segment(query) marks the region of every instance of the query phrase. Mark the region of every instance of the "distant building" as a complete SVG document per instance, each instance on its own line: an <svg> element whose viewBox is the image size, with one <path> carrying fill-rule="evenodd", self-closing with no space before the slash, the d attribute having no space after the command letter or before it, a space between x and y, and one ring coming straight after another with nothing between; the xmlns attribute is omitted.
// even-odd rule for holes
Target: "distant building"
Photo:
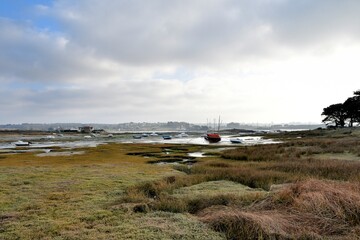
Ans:
<svg viewBox="0 0 360 240"><path fill-rule="evenodd" d="M66 129L62 130L62 132L67 133L76 133L80 132L80 130L76 128L69 128L71 129Z"/></svg>
<svg viewBox="0 0 360 240"><path fill-rule="evenodd" d="M92 132L94 128L91 126L81 126L83 127L79 127L80 132L83 133L91 133Z"/></svg>
<svg viewBox="0 0 360 240"><path fill-rule="evenodd" d="M229 123L228 123L226 127L231 129L231 128L235 129L239 129L240 128L240 124L239 123L231 122Z"/></svg>
<svg viewBox="0 0 360 240"><path fill-rule="evenodd" d="M103 133L106 131L103 129L93 129L92 132L93 133L100 134L98 133Z"/></svg>

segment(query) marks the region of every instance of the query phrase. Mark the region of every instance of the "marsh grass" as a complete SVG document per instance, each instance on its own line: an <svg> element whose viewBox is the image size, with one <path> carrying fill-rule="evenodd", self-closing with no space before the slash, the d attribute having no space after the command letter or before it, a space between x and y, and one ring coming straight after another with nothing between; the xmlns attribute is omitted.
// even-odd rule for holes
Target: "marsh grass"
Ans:
<svg viewBox="0 0 360 240"><path fill-rule="evenodd" d="M77 150L85 151L82 155L38 157L34 153L2 154L0 161L0 239L221 239L225 238L232 239L358 239L360 235L360 200L359 177L360 163L357 159L360 152L360 141L356 131L346 132L317 131L277 135L284 142L280 144L240 147L220 152L215 146L189 146L161 144L111 144ZM189 158L186 153L199 151L211 152L211 157L199 158L197 163L192 166L178 165L155 165L148 162ZM351 158L340 158L335 156L346 156Z"/></svg>
<svg viewBox="0 0 360 240"><path fill-rule="evenodd" d="M79 149L86 152L82 155L38 157L32 153L4 155L0 162L0 239L121 239L221 239L221 235L209 229L200 222L186 217L168 213L168 219L163 216L155 219L155 215L148 216L143 213L130 213L121 209L113 208L113 202L124 195L127 188L141 182L150 182L167 176L180 174L169 166L159 166L147 164L147 159L141 156L127 155L127 153L136 151L161 152L163 146L123 144L109 144L91 148ZM173 231L166 231L153 225L160 221ZM149 225L143 225L144 220Z"/></svg>
<svg viewBox="0 0 360 240"><path fill-rule="evenodd" d="M261 169L274 170L289 173L299 176L299 178L310 177L315 177L324 179L328 179L346 181L354 181L359 178L360 166L360 161L352 161L332 159L324 159L308 158L297 161L292 160L288 161L280 162L276 162L264 165Z"/></svg>
<svg viewBox="0 0 360 240"><path fill-rule="evenodd" d="M261 201L256 203L245 209L233 207L209 208L198 214L203 221L209 224L215 229L225 233L229 239L340 239L356 239L359 237L360 199L360 190L358 184L345 182L323 181L312 179L289 185L279 192L273 194Z"/></svg>
<svg viewBox="0 0 360 240"><path fill-rule="evenodd" d="M360 237L359 210L360 190L358 186L360 179L359 175L360 163L357 158L360 151L360 140L352 133L336 133L332 136L325 131L316 130L315 132L303 133L299 139L295 132L292 138L282 136L284 143L278 144L240 147L223 151L209 158L204 158L192 167L178 166L173 168L186 174L134 186L129 189L128 196L133 192L139 202L145 202L150 212L159 210L174 213L185 212L197 215L204 222L210 225L213 229L224 233L228 239L355 239ZM263 189L257 194L235 194L225 187L225 192L219 191L215 194L210 191L211 187L207 186L202 194L197 195L198 186L206 186L207 183L229 181L233 183L239 183L254 189ZM192 189L193 194L177 194L185 189ZM128 202L132 199L124 197L121 201Z"/></svg>

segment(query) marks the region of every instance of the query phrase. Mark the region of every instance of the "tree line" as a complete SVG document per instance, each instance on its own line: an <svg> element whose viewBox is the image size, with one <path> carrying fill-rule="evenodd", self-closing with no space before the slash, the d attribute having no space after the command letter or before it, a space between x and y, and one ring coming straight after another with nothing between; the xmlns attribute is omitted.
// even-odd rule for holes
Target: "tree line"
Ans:
<svg viewBox="0 0 360 240"><path fill-rule="evenodd" d="M348 98L345 102L341 103L333 104L323 109L322 116L326 117L321 121L328 126L343 127L347 126L352 127L356 125L360 125L360 90L354 91L354 96Z"/></svg>

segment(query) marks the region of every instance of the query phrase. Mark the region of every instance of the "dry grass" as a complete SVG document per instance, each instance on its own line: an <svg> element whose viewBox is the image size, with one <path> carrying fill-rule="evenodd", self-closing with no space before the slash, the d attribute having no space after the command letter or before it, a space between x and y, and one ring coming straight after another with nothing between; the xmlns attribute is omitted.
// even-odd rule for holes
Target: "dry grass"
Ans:
<svg viewBox="0 0 360 240"><path fill-rule="evenodd" d="M359 224L360 210L360 190L358 186L360 179L360 163L357 159L360 149L360 140L348 133L335 134L333 138L326 132L320 132L314 134L304 135L300 138L287 139L285 143L275 145L249 146L228 150L210 158L204 158L191 168L184 166L176 166L177 170L185 173L185 175L163 179L132 187L128 193L134 192L138 202L146 204L146 211L188 212L196 215L204 222L210 225L213 229L224 233L228 239L360 239L360 228ZM252 188L261 188L268 191L275 183L284 188L280 191L273 192L267 197L263 194L254 195L246 194L239 196L230 191L226 192L220 191L216 194L210 193L209 188L207 193L200 197L186 195L178 196L174 194L182 189L196 189L196 185L205 185L209 182L223 180L240 183ZM130 194L121 201L131 201ZM338 158L334 157L347 155L352 158Z"/></svg>
<svg viewBox="0 0 360 240"><path fill-rule="evenodd" d="M290 185L248 208L210 208L205 210L199 214L200 219L209 224L218 231L225 232L229 239L334 239L338 238L345 239L356 239L359 237L360 221L360 188L358 184L345 182L323 181L313 179Z"/></svg>
<svg viewBox="0 0 360 240"><path fill-rule="evenodd" d="M270 170L274 170L282 172L291 173L293 176L296 175L303 178L309 177L313 177L329 179L335 180L350 181L356 181L360 180L359 176L360 166L360 161L349 161L339 160L327 159L305 158L307 159L291 160L285 160L282 162L276 162L264 164L260 167L263 169Z"/></svg>
<svg viewBox="0 0 360 240"><path fill-rule="evenodd" d="M253 212L247 212L232 208L217 207L213 207L207 209L200 214L199 217L202 221L210 225L214 229L220 232L225 232L227 239L289 239L290 237L283 229L289 226L290 222L295 220L286 215L284 215L273 211Z"/></svg>
<svg viewBox="0 0 360 240"><path fill-rule="evenodd" d="M308 156L316 154L323 154L328 153L332 154L341 153L350 153L360 157L360 138L345 135L341 138L319 137L312 137L297 139L286 139L286 143L268 145L252 146L242 147L224 151L221 156L226 159L246 161L281 161L285 158L299 158L303 156Z"/></svg>

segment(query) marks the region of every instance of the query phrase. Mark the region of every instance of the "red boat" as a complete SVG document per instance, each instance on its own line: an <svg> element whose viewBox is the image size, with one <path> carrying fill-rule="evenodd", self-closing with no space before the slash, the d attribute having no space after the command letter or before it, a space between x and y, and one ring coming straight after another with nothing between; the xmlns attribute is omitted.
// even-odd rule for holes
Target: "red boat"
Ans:
<svg viewBox="0 0 360 240"><path fill-rule="evenodd" d="M216 143L222 140L221 139L221 138L219 134L215 133L210 133L206 134L205 138L208 142L209 140L209 143Z"/></svg>

